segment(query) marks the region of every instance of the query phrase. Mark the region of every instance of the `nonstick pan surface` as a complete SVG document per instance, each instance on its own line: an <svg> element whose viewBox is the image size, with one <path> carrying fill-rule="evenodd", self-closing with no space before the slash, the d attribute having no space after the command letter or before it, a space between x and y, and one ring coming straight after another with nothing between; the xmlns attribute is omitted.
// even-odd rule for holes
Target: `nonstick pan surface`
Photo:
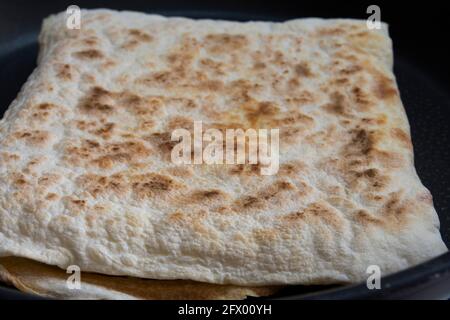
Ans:
<svg viewBox="0 0 450 320"><path fill-rule="evenodd" d="M415 166L422 181L433 195L435 206L441 220L441 232L445 243L450 247L450 147L449 50L445 45L443 34L447 33L444 10L433 3L420 5L420 10L409 10L381 3L382 19L390 24L390 32L394 42L395 62L395 71L402 99L410 122L415 154ZM0 109L3 114L35 67L38 49L37 39L42 19L49 14L65 10L72 3L84 8L105 8L140 11L175 16L236 20L241 21L255 20L276 21L302 17L347 17L363 19L367 18L366 9L370 2L346 2L340 5L333 2L326 4L298 3L294 5L276 1L271 4L252 2L227 1L223 3L218 2L150 1L91 1L74 2L62 1L48 2L18 1L0 4ZM368 290L365 284L344 287L294 286L284 290L274 298L297 299L412 298L450 298L450 252L442 256L420 265L382 279L382 290ZM12 289L3 287L0 283L0 298L33 298Z"/></svg>

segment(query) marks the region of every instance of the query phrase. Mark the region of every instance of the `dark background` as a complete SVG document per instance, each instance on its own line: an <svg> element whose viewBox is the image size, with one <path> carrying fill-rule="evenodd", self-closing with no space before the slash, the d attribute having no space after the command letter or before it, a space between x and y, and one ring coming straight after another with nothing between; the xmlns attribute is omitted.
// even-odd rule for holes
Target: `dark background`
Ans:
<svg viewBox="0 0 450 320"><path fill-rule="evenodd" d="M244 21L249 20L280 21L302 17L347 18L367 19L366 9L371 3L381 7L381 19L390 25L390 34L394 42L395 65L394 69L410 124L415 151L415 164L420 178L433 194L435 206L440 217L442 237L450 247L450 102L449 94L450 80L450 11L447 11L443 1L325 1L321 0L295 1L217 1L176 1L138 0L32 1L17 0L13 1L0 0L0 116L5 111L35 66L38 48L37 39L42 19L50 14L65 11L69 5L75 4L83 8L104 8L141 11L172 16L185 16L193 18L212 18ZM450 253L423 265L389 277L383 283L389 283L391 289L370 293L371 297L413 296L438 297L436 288L440 285L440 296L450 296ZM320 297L337 298L370 297L364 285L358 288ZM292 294L300 294L305 288L292 287Z"/></svg>
<svg viewBox="0 0 450 320"><path fill-rule="evenodd" d="M65 10L70 4L75 4L83 8L108 8L122 10L133 10L159 13L169 15L180 15L200 18L204 17L239 20L259 19L264 20L282 20L303 17L342 17L367 19L366 8L373 3L380 6L382 20L390 24L390 31L397 53L415 61L418 65L430 72L440 80L448 82L450 78L450 52L448 43L450 39L450 11L446 9L445 1L400 1L396 0L386 1L341 1L308 0L280 1L211 0L207 1L133 0L113 1L109 0L31 1L18 0L12 1L0 0L0 46L28 32L35 32L39 29L42 19L49 14Z"/></svg>

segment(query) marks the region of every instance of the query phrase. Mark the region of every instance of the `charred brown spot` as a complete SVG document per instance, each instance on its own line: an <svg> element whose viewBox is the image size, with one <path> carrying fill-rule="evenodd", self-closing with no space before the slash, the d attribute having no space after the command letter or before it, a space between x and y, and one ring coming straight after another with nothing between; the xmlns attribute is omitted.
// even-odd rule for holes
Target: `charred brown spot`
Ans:
<svg viewBox="0 0 450 320"><path fill-rule="evenodd" d="M380 75L379 74L376 78L375 93L378 98L384 100L388 100L398 95L397 91L393 84L392 80L384 76Z"/></svg>
<svg viewBox="0 0 450 320"><path fill-rule="evenodd" d="M260 102L255 105L251 104L248 106L244 105L245 114L251 128L257 127L276 115L280 109L274 103L266 101Z"/></svg>
<svg viewBox="0 0 450 320"><path fill-rule="evenodd" d="M366 156L372 151L373 151L376 143L376 139L373 133L363 129L357 129L355 130L351 130L352 139L350 144L348 146L350 151L350 155L361 155Z"/></svg>
<svg viewBox="0 0 450 320"><path fill-rule="evenodd" d="M104 56L102 52L98 50L94 49L88 49L90 50L86 50L75 52L73 55L77 58L84 60L95 60L103 58Z"/></svg>
<svg viewBox="0 0 450 320"><path fill-rule="evenodd" d="M313 75L310 66L305 62L304 62L297 64L295 67L295 72L297 76L304 77L310 77Z"/></svg>
<svg viewBox="0 0 450 320"><path fill-rule="evenodd" d="M247 45L248 45L248 40L246 36L237 34L210 34L205 37L205 42L206 48L210 51L214 53L227 53L236 50L241 49Z"/></svg>
<svg viewBox="0 0 450 320"><path fill-rule="evenodd" d="M339 216L330 208L326 205L319 202L315 202L310 204L304 209L300 210L284 215L281 219L287 222L296 222L305 221L315 225L315 219L319 219L337 229L341 228L342 222Z"/></svg>
<svg viewBox="0 0 450 320"><path fill-rule="evenodd" d="M70 65L68 64L62 64L57 67L57 77L63 80L71 80L72 78L72 69Z"/></svg>
<svg viewBox="0 0 450 320"><path fill-rule="evenodd" d="M405 223L406 218L408 213L412 213L412 208L410 202L406 199L402 199L402 192L394 192L389 195L388 200L384 203L383 209L384 219L388 219L389 223L393 226L400 226Z"/></svg>
<svg viewBox="0 0 450 320"><path fill-rule="evenodd" d="M121 143L114 143L100 144L99 142L91 140L83 140L80 146L68 146L65 150L67 160L74 165L92 164L103 169L109 169L118 163L131 163L136 160L142 159L150 155L150 150L140 141L129 141Z"/></svg>
<svg viewBox="0 0 450 320"><path fill-rule="evenodd" d="M52 109L55 108L55 105L48 103L42 103L37 106L37 109L41 110L45 110L47 111Z"/></svg>
<svg viewBox="0 0 450 320"><path fill-rule="evenodd" d="M138 175L132 177L131 182L132 190L135 195L140 198L144 198L153 197L160 194L171 191L179 185L171 178L171 177L159 174L153 173L146 174Z"/></svg>
<svg viewBox="0 0 450 320"><path fill-rule="evenodd" d="M101 137L105 139L107 139L111 138L113 131L116 125L113 123L107 123L98 129L97 129L90 132Z"/></svg>
<svg viewBox="0 0 450 320"><path fill-rule="evenodd" d="M50 201L53 201L57 199L58 197L58 195L54 193L49 193L46 195L46 199Z"/></svg>
<svg viewBox="0 0 450 320"><path fill-rule="evenodd" d="M363 91L363 89L357 86L356 86L352 88L352 92L354 100L357 104L359 106L363 108L368 107L371 103L371 101L368 94L367 93Z"/></svg>
<svg viewBox="0 0 450 320"><path fill-rule="evenodd" d="M368 182L368 186L370 189L381 190L387 186L390 180L388 176L386 175L381 174L379 170L374 168L370 168L361 172L358 172L354 173L356 178L359 179L364 179ZM352 173L351 170L350 173Z"/></svg>
<svg viewBox="0 0 450 320"><path fill-rule="evenodd" d="M346 76L354 74L364 69L361 66L357 65L353 65L348 67L347 67L340 70L339 71L340 74Z"/></svg>
<svg viewBox="0 0 450 320"><path fill-rule="evenodd" d="M204 80L206 81L202 81L195 87L198 89L208 91L217 91L221 90L224 86L223 82L218 80Z"/></svg>
<svg viewBox="0 0 450 320"><path fill-rule="evenodd" d="M391 130L391 135L396 139L405 147L409 149L412 149L412 144L410 136L403 130L399 128L395 128Z"/></svg>
<svg viewBox="0 0 450 320"><path fill-rule="evenodd" d="M93 174L86 174L81 176L77 180L77 184L88 192L95 197L98 195L105 193L112 193L120 195L124 195L128 191L129 187L127 179L123 175L119 174L115 174L110 176L104 176Z"/></svg>
<svg viewBox="0 0 450 320"><path fill-rule="evenodd" d="M368 212L365 210L358 210L355 214L355 216L356 220L360 222L363 226L372 225L382 225L384 224L383 220L372 215Z"/></svg>
<svg viewBox="0 0 450 320"><path fill-rule="evenodd" d="M131 36L136 40L143 42L149 42L153 40L153 37L150 35L140 30L136 29L130 29L128 32L130 36Z"/></svg>
<svg viewBox="0 0 450 320"><path fill-rule="evenodd" d="M258 162L258 164L241 164L232 166L230 170L230 173L234 175L250 176L251 175L260 175L261 166Z"/></svg>
<svg viewBox="0 0 450 320"><path fill-rule="evenodd" d="M188 200L196 202L206 202L215 201L223 199L227 196L226 193L220 190L216 189L212 189L210 190L204 190L194 191L191 195Z"/></svg>
<svg viewBox="0 0 450 320"><path fill-rule="evenodd" d="M257 62L253 65L253 69L257 70L261 70L266 68L266 64L263 62Z"/></svg>
<svg viewBox="0 0 450 320"><path fill-rule="evenodd" d="M85 200L77 199L72 199L71 202L76 205L82 207L84 207L86 205L86 201Z"/></svg>
<svg viewBox="0 0 450 320"><path fill-rule="evenodd" d="M79 104L79 107L83 112L98 116L109 114L113 113L115 109L114 106L114 93L108 91L100 87L93 87L85 97L81 101Z"/></svg>
<svg viewBox="0 0 450 320"><path fill-rule="evenodd" d="M50 110L54 109L56 107L52 104L48 103L42 103L36 106L37 111L33 112L31 115L31 117L35 120L44 122L43 121L49 120L48 119L50 115Z"/></svg>
<svg viewBox="0 0 450 320"><path fill-rule="evenodd" d="M259 198L252 196L247 196L245 197L244 197L238 201L238 205L241 206L246 209L251 208L260 208L262 204L261 198L260 200Z"/></svg>
<svg viewBox="0 0 450 320"><path fill-rule="evenodd" d="M330 95L330 102L324 106L324 109L328 112L336 115L343 116L349 116L351 111L350 110L348 106L348 104L344 95L338 92L334 92L334 93Z"/></svg>
<svg viewBox="0 0 450 320"><path fill-rule="evenodd" d="M341 35L346 33L346 31L344 28L340 27L335 27L331 28L325 27L327 28L321 28L318 30L318 34L321 36L336 36Z"/></svg>
<svg viewBox="0 0 450 320"><path fill-rule="evenodd" d="M83 39L83 43L88 46L93 46L98 44L98 39L95 37L91 37Z"/></svg>
<svg viewBox="0 0 450 320"><path fill-rule="evenodd" d="M146 140L153 144L154 145L162 152L162 156L166 158L170 156L172 149L181 141L172 141L170 132L165 132L161 133L155 133L147 137Z"/></svg>
<svg viewBox="0 0 450 320"><path fill-rule="evenodd" d="M31 131L19 132L15 133L15 135L18 139L25 140L26 143L31 146L36 146L36 147L45 145L50 139L50 133L46 131L37 130L33 130Z"/></svg>

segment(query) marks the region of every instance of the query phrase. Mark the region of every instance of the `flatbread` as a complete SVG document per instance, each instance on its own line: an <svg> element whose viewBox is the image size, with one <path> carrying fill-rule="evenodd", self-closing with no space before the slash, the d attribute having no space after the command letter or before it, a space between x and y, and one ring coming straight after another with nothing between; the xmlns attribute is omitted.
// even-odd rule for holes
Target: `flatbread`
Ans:
<svg viewBox="0 0 450 320"><path fill-rule="evenodd" d="M24 258L12 257L2 257L0 261L0 279L15 286L25 292L49 298L64 299L135 299L158 300L207 300L216 299L220 300L243 299L249 296L256 297L272 295L281 289L281 286L263 287L241 287L230 285L218 285L185 280L150 280L127 277L109 276L91 273L81 273L80 280L80 288L69 289L67 282L70 275L58 268Z"/></svg>
<svg viewBox="0 0 450 320"><path fill-rule="evenodd" d="M409 126L392 70L392 47L385 23L380 30L368 30L365 21L334 19L300 19L282 23L199 20L105 10L82 11L81 30L67 30L65 13L49 17L44 22L40 38L39 64L0 123L0 256L20 256L63 268L77 264L82 271L156 279L181 279L220 284L253 285L346 283L365 280L368 266L379 265L383 276L422 262L447 251L439 233L439 223L429 191L422 185L415 171ZM280 167L277 175L260 175L259 165L176 165L169 160L174 143L169 137L175 128L192 129L192 121L202 121L208 128L280 128Z"/></svg>

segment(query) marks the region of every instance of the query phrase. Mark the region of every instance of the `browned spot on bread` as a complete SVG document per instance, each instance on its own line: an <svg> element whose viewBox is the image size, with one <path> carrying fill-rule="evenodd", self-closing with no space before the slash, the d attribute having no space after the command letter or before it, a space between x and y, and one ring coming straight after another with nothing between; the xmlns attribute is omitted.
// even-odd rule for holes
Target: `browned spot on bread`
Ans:
<svg viewBox="0 0 450 320"><path fill-rule="evenodd" d="M183 77L188 75L187 74L188 70L192 64L194 60L194 54L189 50L185 51L181 50L176 50L176 51L172 53L167 56L167 59L174 73L176 73Z"/></svg>
<svg viewBox="0 0 450 320"><path fill-rule="evenodd" d="M296 75L302 77L311 77L313 74L309 65L307 62L303 62L298 64L294 66L295 73Z"/></svg>
<svg viewBox="0 0 450 320"><path fill-rule="evenodd" d="M245 113L246 118L249 124L248 127L251 128L257 128L263 125L269 121L278 113L279 107L273 103L268 101L263 101L263 102L244 104L243 109Z"/></svg>
<svg viewBox="0 0 450 320"><path fill-rule="evenodd" d="M42 186L43 187L49 187L56 184L60 181L61 176L59 174L51 173L45 173L41 175L38 180L38 185Z"/></svg>
<svg viewBox="0 0 450 320"><path fill-rule="evenodd" d="M149 149L145 147L143 143L139 141L127 141L129 142L107 144L104 149L105 155L99 157L93 160L93 163L98 165L100 168L107 169L111 168L117 163L128 163L135 160L147 157L150 153ZM98 147L94 145L91 148L95 151Z"/></svg>
<svg viewBox="0 0 450 320"><path fill-rule="evenodd" d="M316 219L320 219L320 220L336 229L340 229L342 226L342 220L333 209L324 203L319 202L315 202L310 204L304 209L293 212L282 216L281 219L285 221L290 223L295 222L301 222L303 221L312 225L316 225L317 223Z"/></svg>
<svg viewBox="0 0 450 320"><path fill-rule="evenodd" d="M229 196L224 191L217 189L210 189L208 190L203 190L193 191L191 194L187 199L187 201L190 201L196 203L209 203L214 202L221 201L227 198Z"/></svg>
<svg viewBox="0 0 450 320"><path fill-rule="evenodd" d="M55 105L54 105L50 103L41 103L34 108L36 109L31 115L32 119L35 120L42 122L46 121L49 117L52 109L55 109Z"/></svg>
<svg viewBox="0 0 450 320"><path fill-rule="evenodd" d="M20 160L20 156L17 154L6 152L2 152L1 154L1 158L4 163L8 163L13 162Z"/></svg>
<svg viewBox="0 0 450 320"><path fill-rule="evenodd" d="M160 71L151 73L141 78L137 79L137 82L149 86L157 86L172 87L181 84L186 76L185 72L181 70L177 71L169 70L171 71Z"/></svg>
<svg viewBox="0 0 450 320"><path fill-rule="evenodd" d="M241 49L248 45L249 41L245 35L235 34L209 34L204 38L204 42L205 48L209 51L213 53L229 53L229 52Z"/></svg>
<svg viewBox="0 0 450 320"><path fill-rule="evenodd" d="M393 80L390 79L383 75L379 73L376 73L375 80L376 82L374 90L376 97L382 100L389 100L393 98L398 96L398 93L394 85Z"/></svg>
<svg viewBox="0 0 450 320"><path fill-rule="evenodd" d="M297 175L306 168L306 164L304 162L300 161L292 161L290 162L281 164L280 166L279 173L281 175L285 175L291 177Z"/></svg>
<svg viewBox="0 0 450 320"><path fill-rule="evenodd" d="M278 116L273 118L268 122L273 126L277 127L281 129L281 134L285 134L286 130L294 126L299 128L303 128L310 127L314 125L314 119L311 117L296 110L285 112L279 114ZM284 130L283 127L287 127Z"/></svg>
<svg viewBox="0 0 450 320"><path fill-rule="evenodd" d="M83 39L83 43L88 46L94 46L98 44L98 38L96 37L90 37Z"/></svg>
<svg viewBox="0 0 450 320"><path fill-rule="evenodd" d="M99 142L92 140L83 140L80 146L76 146L70 145L65 148L65 157L71 164L76 165L91 164L99 167L103 169L109 169L118 163L131 163L140 159L146 158L151 153L149 148L146 147L141 141L135 140L117 143L111 142L113 143L100 144Z"/></svg>
<svg viewBox="0 0 450 320"><path fill-rule="evenodd" d="M100 116L112 114L114 111L114 93L108 91L100 87L93 87L85 97L81 100L79 104L79 108L84 112L96 116Z"/></svg>
<svg viewBox="0 0 450 320"><path fill-rule="evenodd" d="M259 61L260 62L255 62L253 66L253 69L257 70L261 70L266 68L267 67L266 63Z"/></svg>
<svg viewBox="0 0 450 320"><path fill-rule="evenodd" d="M72 74L72 69L70 65L68 64L61 64L56 67L56 73L57 77L63 80L67 81L72 80L73 75Z"/></svg>
<svg viewBox="0 0 450 320"><path fill-rule="evenodd" d="M104 139L108 139L112 137L113 131L116 126L116 124L112 123L107 123L105 124L99 128L91 131L89 132L91 133L98 136L102 137Z"/></svg>
<svg viewBox="0 0 450 320"><path fill-rule="evenodd" d="M71 202L75 205L81 207L85 207L86 205L86 201L81 199L72 199Z"/></svg>
<svg viewBox="0 0 450 320"><path fill-rule="evenodd" d="M222 81L218 80L206 80L198 83L195 87L196 89L204 91L218 91L224 88L224 84Z"/></svg>
<svg viewBox="0 0 450 320"><path fill-rule="evenodd" d="M376 225L380 226L384 225L384 221L383 220L372 215L368 212L365 210L359 210L355 213L355 217L358 222L362 225L365 226L372 225Z"/></svg>
<svg viewBox="0 0 450 320"><path fill-rule="evenodd" d="M58 199L58 195L54 193L48 193L45 198L45 199L50 201L54 201Z"/></svg>
<svg viewBox="0 0 450 320"><path fill-rule="evenodd" d="M153 145L157 147L161 152L162 153L160 153L164 160L170 159L171 152L172 150L180 141L172 141L171 138L171 133L169 132L163 132L161 133L155 133L145 138L148 141Z"/></svg>
<svg viewBox="0 0 450 320"><path fill-rule="evenodd" d="M184 222L182 221L186 220L186 216L183 212L177 211L168 215L168 220L172 222Z"/></svg>
<svg viewBox="0 0 450 320"><path fill-rule="evenodd" d="M361 110L365 110L369 107L371 106L372 102L368 93L365 92L361 87L355 86L352 89L353 100L356 102L357 106L361 108Z"/></svg>
<svg viewBox="0 0 450 320"><path fill-rule="evenodd" d="M349 131L352 137L351 142L347 146L347 155L352 156L352 155L361 156L367 156L370 152L374 150L377 141L375 133L364 129L355 129Z"/></svg>
<svg viewBox="0 0 450 320"><path fill-rule="evenodd" d="M95 197L101 194L106 193L113 193L119 195L125 195L129 188L128 182L125 176L119 173L109 176L105 176L94 174L85 174L77 178L77 184L82 188Z"/></svg>
<svg viewBox="0 0 450 320"><path fill-rule="evenodd" d="M17 132L15 133L15 137L21 140L23 140L29 145L35 147L41 147L46 145L50 140L51 136L49 132L41 130L32 130L30 131L23 131Z"/></svg>
<svg viewBox="0 0 450 320"><path fill-rule="evenodd" d="M363 70L363 68L361 66L357 65L352 65L345 68L339 70L339 74L346 76L348 76L354 74Z"/></svg>
<svg viewBox="0 0 450 320"><path fill-rule="evenodd" d="M334 93L330 95L330 102L324 106L324 108L327 112L340 116L349 116L351 115L351 111L344 95L338 92L334 92Z"/></svg>
<svg viewBox="0 0 450 320"><path fill-rule="evenodd" d="M295 188L295 187L292 183L285 181L277 181L276 183L270 186L270 187L263 191L259 194L262 199L266 200L270 200L279 196L282 192L292 190L296 189Z"/></svg>
<svg viewBox="0 0 450 320"><path fill-rule="evenodd" d="M100 59L104 57L104 54L100 51L96 49L87 49L89 50L85 50L76 52L73 54L76 58L84 60L95 60Z"/></svg>
<svg viewBox="0 0 450 320"><path fill-rule="evenodd" d="M387 216L386 217L399 221L403 219L405 214L407 214L409 210L409 206L407 202L407 201L402 200L402 192L392 192L389 197L385 203L383 209L383 214Z"/></svg>
<svg viewBox="0 0 450 320"><path fill-rule="evenodd" d="M12 175L11 173L12 183L13 185L17 187L22 187L29 183L28 182L25 176L21 173L13 173Z"/></svg>
<svg viewBox="0 0 450 320"><path fill-rule="evenodd" d="M258 162L258 164L247 164L231 165L229 170L230 174L244 176L256 175L260 175L261 166Z"/></svg>
<svg viewBox="0 0 450 320"><path fill-rule="evenodd" d="M225 67L224 63L212 60L213 59L207 58L205 59L201 59L200 62L201 66L214 74L219 75L224 75L225 73L224 69Z"/></svg>
<svg viewBox="0 0 450 320"><path fill-rule="evenodd" d="M165 171L171 175L175 177L186 178L192 177L194 173L192 168L182 165L183 166L178 166L167 168Z"/></svg>
<svg viewBox="0 0 450 320"><path fill-rule="evenodd" d="M98 125L97 121L91 121L79 120L75 120L75 124L78 129L84 131L89 129L93 129Z"/></svg>
<svg viewBox="0 0 450 320"><path fill-rule="evenodd" d="M290 182L281 180L260 190L256 195L252 195L244 196L235 201L235 211L239 212L243 210L257 210L267 208L271 204L282 205L286 197L286 193L296 190L296 187L292 184Z"/></svg>
<svg viewBox="0 0 450 320"><path fill-rule="evenodd" d="M47 111L51 110L55 108L55 105L50 103L42 103L38 105L37 106L36 108L41 111Z"/></svg>
<svg viewBox="0 0 450 320"><path fill-rule="evenodd" d="M318 33L319 36L337 36L341 35L346 34L346 30L344 28L340 27L322 27L324 28L319 28L317 33Z"/></svg>
<svg viewBox="0 0 450 320"><path fill-rule="evenodd" d="M381 209L381 215L377 215L371 214L365 210L358 210L355 215L355 217L360 224L365 227L374 226L382 227L382 228L393 231L404 228L408 218L408 215L413 212L412 202L410 200L402 198L402 192L393 192L389 194L388 198Z"/></svg>
<svg viewBox="0 0 450 320"><path fill-rule="evenodd" d="M291 78L288 82L288 86L290 90L293 90L299 87L300 85L300 83L298 79L296 78Z"/></svg>
<svg viewBox="0 0 450 320"><path fill-rule="evenodd" d="M140 30L136 29L129 29L128 31L129 35L133 37L135 39L142 42L149 42L153 40L153 37L150 35Z"/></svg>
<svg viewBox="0 0 450 320"><path fill-rule="evenodd" d="M163 175L154 173L146 173L148 174L135 175L131 177L130 181L132 188L132 192L139 198L147 198L152 197L166 193L171 191L180 186L175 180L168 176Z"/></svg>
<svg viewBox="0 0 450 320"><path fill-rule="evenodd" d="M253 196L246 196L236 201L236 204L238 208L247 209L260 209L264 208L264 201L261 199L257 197Z"/></svg>
<svg viewBox="0 0 450 320"><path fill-rule="evenodd" d="M289 97L285 98L286 103L290 104L294 104L297 108L299 105L303 105L305 104L314 102L314 94L309 91L304 90L298 94L293 95Z"/></svg>
<svg viewBox="0 0 450 320"><path fill-rule="evenodd" d="M379 170L374 168L371 168L360 172L356 172L350 171L349 174L354 176L355 180L360 181L364 180L368 183L367 188L373 191L380 191L386 188L390 180L389 176L382 174ZM355 188L359 188L359 184L355 184Z"/></svg>
<svg viewBox="0 0 450 320"><path fill-rule="evenodd" d="M270 243L276 240L278 233L276 230L270 229L255 229L252 233L254 239L258 242L270 242Z"/></svg>
<svg viewBox="0 0 450 320"><path fill-rule="evenodd" d="M190 118L183 116L175 116L171 118L170 119L167 125L167 130L171 132L173 130L182 128L188 130L193 130L193 128L194 120Z"/></svg>
<svg viewBox="0 0 450 320"><path fill-rule="evenodd" d="M402 144L406 148L411 150L413 146L412 147L412 142L410 137L408 133L407 133L403 130L399 128L395 128L391 129L391 136Z"/></svg>
<svg viewBox="0 0 450 320"><path fill-rule="evenodd" d="M156 115L160 111L163 106L163 100L159 97L142 97L132 93L127 92L123 92L118 94L118 104L130 110L135 114L139 116L151 116Z"/></svg>
<svg viewBox="0 0 450 320"><path fill-rule="evenodd" d="M381 164L383 167L388 168L401 168L404 164L405 160L402 154L397 152L392 152L381 150L374 149L371 153L370 155L371 155L370 159L374 160Z"/></svg>

